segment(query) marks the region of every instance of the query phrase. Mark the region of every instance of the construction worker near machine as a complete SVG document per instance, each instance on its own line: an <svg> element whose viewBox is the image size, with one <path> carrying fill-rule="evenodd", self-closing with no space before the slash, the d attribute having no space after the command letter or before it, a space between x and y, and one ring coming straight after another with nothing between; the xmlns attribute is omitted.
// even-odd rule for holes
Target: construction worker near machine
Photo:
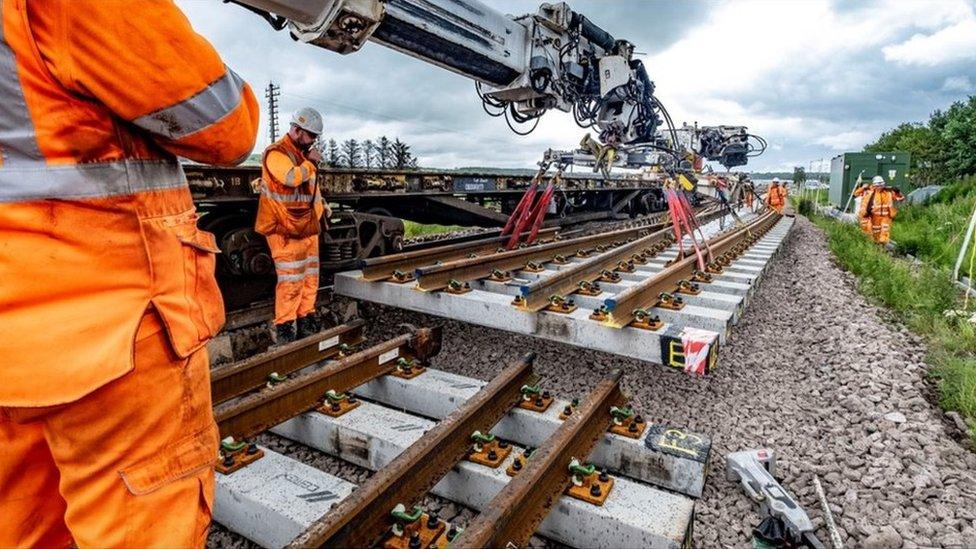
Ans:
<svg viewBox="0 0 976 549"><path fill-rule="evenodd" d="M314 334L320 329L314 315L319 282L319 238L322 216L331 217L331 210L323 199L316 181L317 166L322 160L321 153L313 146L323 131L323 121L320 113L311 108L302 108L294 113L287 134L265 150L262 161L261 191L255 230L266 237L275 265L277 277L274 324L278 344L285 343Z"/></svg>
<svg viewBox="0 0 976 549"><path fill-rule="evenodd" d="M857 219L862 232L873 238L872 229L872 225L870 215L866 215L864 208L867 204L863 199L864 193L870 189L870 185L863 182L860 174L855 184L855 188L852 194L852 198L859 198Z"/></svg>
<svg viewBox="0 0 976 549"><path fill-rule="evenodd" d="M765 198L765 204L780 214L783 215L787 197L787 191L784 185L782 185L780 180L778 177L773 179L770 185Z"/></svg>
<svg viewBox="0 0 976 549"><path fill-rule="evenodd" d="M859 218L863 229L865 220L870 221L871 235L874 242L886 246L890 240L891 224L897 213L895 202L902 201L904 197L899 189L887 186L883 177L879 175L874 177L870 186L862 191L860 195L861 199L859 210Z"/></svg>
<svg viewBox="0 0 976 549"><path fill-rule="evenodd" d="M178 156L209 164L234 165L247 157L254 145L260 111L250 87L228 67L171 1L139 2L137 9L130 0L0 0L0 235L0 466L0 547L204 547L211 519L219 438L212 411L206 342L222 327L225 312L214 274L216 247L214 236L197 228L197 215Z"/></svg>
<svg viewBox="0 0 976 549"><path fill-rule="evenodd" d="M755 193L755 187L752 181L746 175L740 182L743 202L750 211L755 211L754 207Z"/></svg>

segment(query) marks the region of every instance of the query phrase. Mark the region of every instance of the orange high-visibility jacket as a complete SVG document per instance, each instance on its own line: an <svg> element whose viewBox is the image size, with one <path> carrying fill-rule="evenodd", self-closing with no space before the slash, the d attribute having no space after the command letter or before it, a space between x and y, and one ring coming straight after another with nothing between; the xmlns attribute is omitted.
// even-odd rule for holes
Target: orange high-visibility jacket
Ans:
<svg viewBox="0 0 976 549"><path fill-rule="evenodd" d="M264 235L277 234L294 238L302 238L317 235L320 231L320 219L324 212L324 203L316 183L316 168L299 149L287 134L283 138L269 146L263 155L261 189L255 230Z"/></svg>
<svg viewBox="0 0 976 549"><path fill-rule="evenodd" d="M225 65L210 44L195 32L172 0L0 0L0 313L0 406L44 406L73 401L131 370L134 338L140 319L151 305L159 313L176 354L185 357L200 348L223 324L223 305L213 276L215 245L213 235L197 230L193 202L176 155L205 163L234 164L245 158L254 146L259 110L251 89Z"/></svg>
<svg viewBox="0 0 976 549"><path fill-rule="evenodd" d="M859 211L859 217L872 217L876 216L881 217L895 218L897 211L894 204L895 201L903 200L904 198L899 190L895 188L884 187L878 188L872 187L862 193Z"/></svg>
<svg viewBox="0 0 976 549"><path fill-rule="evenodd" d="M766 198L766 203L771 206L784 205L787 193L785 186L779 185L769 187Z"/></svg>

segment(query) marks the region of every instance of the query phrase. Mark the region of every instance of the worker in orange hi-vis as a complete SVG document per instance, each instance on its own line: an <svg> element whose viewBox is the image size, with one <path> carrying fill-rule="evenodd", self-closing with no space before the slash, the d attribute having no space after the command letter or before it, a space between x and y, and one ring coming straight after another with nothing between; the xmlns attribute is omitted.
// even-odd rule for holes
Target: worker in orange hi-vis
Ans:
<svg viewBox="0 0 976 549"><path fill-rule="evenodd" d="M331 217L331 210L322 197L316 181L317 165L322 159L321 154L313 145L323 130L323 120L318 112L310 108L302 108L293 115L288 133L265 150L263 158L261 191L255 231L266 236L276 268L277 278L274 320L278 344L285 343L311 335L319 329L314 317L319 278L319 236L322 216ZM297 334L295 324L297 318Z"/></svg>
<svg viewBox="0 0 976 549"><path fill-rule="evenodd" d="M755 188L753 182L745 178L741 183L742 185L742 194L743 202L750 211L754 211Z"/></svg>
<svg viewBox="0 0 976 549"><path fill-rule="evenodd" d="M861 230L867 235L873 237L872 225L870 215L866 212L867 202L864 198L865 193L869 193L871 186L862 182L860 174L855 184L855 189L851 195L855 198L859 198L857 217Z"/></svg>
<svg viewBox="0 0 976 549"><path fill-rule="evenodd" d="M774 178L770 185L765 198L765 203L779 214L783 214L786 202L787 192L785 188L781 183L779 178Z"/></svg>
<svg viewBox="0 0 976 549"><path fill-rule="evenodd" d="M870 219L872 239L878 244L887 245L890 239L891 224L897 213L895 202L904 200L904 196L897 188L887 187L883 176L875 176L869 189L862 194L862 210L866 218Z"/></svg>
<svg viewBox="0 0 976 549"><path fill-rule="evenodd" d="M246 158L255 143L259 109L251 89L229 69L171 1L91 0L0 0L0 327L0 547L203 547L211 520L218 435L212 412L206 342L224 324L223 302L213 274L217 249L213 235L197 229L197 216L178 156L206 163L232 165Z"/></svg>

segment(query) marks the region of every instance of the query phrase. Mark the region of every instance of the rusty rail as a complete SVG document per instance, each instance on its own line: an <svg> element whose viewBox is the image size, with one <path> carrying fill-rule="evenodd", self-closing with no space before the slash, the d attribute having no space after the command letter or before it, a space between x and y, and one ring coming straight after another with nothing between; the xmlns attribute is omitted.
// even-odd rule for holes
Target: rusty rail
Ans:
<svg viewBox="0 0 976 549"><path fill-rule="evenodd" d="M582 404L533 454L521 471L494 497L451 545L455 549L467 549L489 547L523 547L570 484L569 464L574 457L585 460L597 442L603 437L611 423L611 406L623 406L625 399L618 384L623 373L617 369L607 378L598 383Z"/></svg>
<svg viewBox="0 0 976 549"><path fill-rule="evenodd" d="M663 250L674 241L671 229L663 229L616 248L607 253L586 261L520 287L520 299L516 305L523 310L535 312L547 307L555 296L567 296L580 290L581 284L586 283L593 284L601 279L604 272L618 272L636 263L643 263L648 258ZM707 210L698 215L699 223L704 224L725 214L721 211Z"/></svg>
<svg viewBox="0 0 976 549"><path fill-rule="evenodd" d="M452 280L464 282L488 277L495 271L507 271L525 268L531 262L551 262L558 256L572 256L581 251L588 253L623 244L652 232L652 227L645 226L619 230L571 239L552 242L552 243L485 256L448 262L440 265L422 267L415 270L415 274L418 280L418 288L427 291L439 290L447 287Z"/></svg>
<svg viewBox="0 0 976 549"><path fill-rule="evenodd" d="M216 405L213 412L222 438L231 436L239 440L252 436L316 407L329 389L344 392L394 370L398 358L415 359L424 363L439 352L441 341L441 328L426 329L422 328L343 358L311 371L300 373L277 384Z"/></svg>
<svg viewBox="0 0 976 549"><path fill-rule="evenodd" d="M622 328L634 321L636 311L655 306L662 292L670 293L675 291L681 280L692 281L697 269L697 263L695 255L690 255L669 266L653 277L632 286L603 302L608 316L604 323L614 327ZM774 225L782 217L770 211L748 224L713 238L707 242L717 263L709 266L711 271L720 272L723 264L728 264ZM706 273L700 276L710 276Z"/></svg>
<svg viewBox="0 0 976 549"><path fill-rule="evenodd" d="M309 337L235 363L216 367L211 372L211 386L213 402L217 404L258 388L265 384L269 376L274 373L285 376L315 363L338 355L343 345L350 346L358 345L364 341L362 334L364 322L360 319Z"/></svg>
<svg viewBox="0 0 976 549"><path fill-rule="evenodd" d="M521 386L535 382L532 367L536 355L530 353L517 363L505 369L482 389L408 448L387 466L378 472L359 488L292 541L290 548L323 547L371 547L391 524L390 511L400 502L410 509L461 459L466 455L470 447L469 437L475 431L488 432L521 398Z"/></svg>
<svg viewBox="0 0 976 549"><path fill-rule="evenodd" d="M480 256L495 254L500 246L504 246L511 236L499 236L474 241L444 245L421 250L393 254L362 260L360 264L363 279L369 281L377 281L390 279L395 272L412 273L416 268L435 264L435 263L466 258L472 254ZM541 241L550 240L555 236L557 228L542 229L537 238Z"/></svg>

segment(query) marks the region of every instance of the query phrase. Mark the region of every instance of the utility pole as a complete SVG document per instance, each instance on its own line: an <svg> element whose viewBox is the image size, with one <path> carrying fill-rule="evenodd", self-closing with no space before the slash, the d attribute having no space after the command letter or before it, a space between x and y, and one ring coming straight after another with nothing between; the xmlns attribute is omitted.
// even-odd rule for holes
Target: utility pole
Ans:
<svg viewBox="0 0 976 549"><path fill-rule="evenodd" d="M265 96L268 101L269 123L269 131L272 144L278 140L278 98L280 95L280 86L276 85L272 82L269 82Z"/></svg>

